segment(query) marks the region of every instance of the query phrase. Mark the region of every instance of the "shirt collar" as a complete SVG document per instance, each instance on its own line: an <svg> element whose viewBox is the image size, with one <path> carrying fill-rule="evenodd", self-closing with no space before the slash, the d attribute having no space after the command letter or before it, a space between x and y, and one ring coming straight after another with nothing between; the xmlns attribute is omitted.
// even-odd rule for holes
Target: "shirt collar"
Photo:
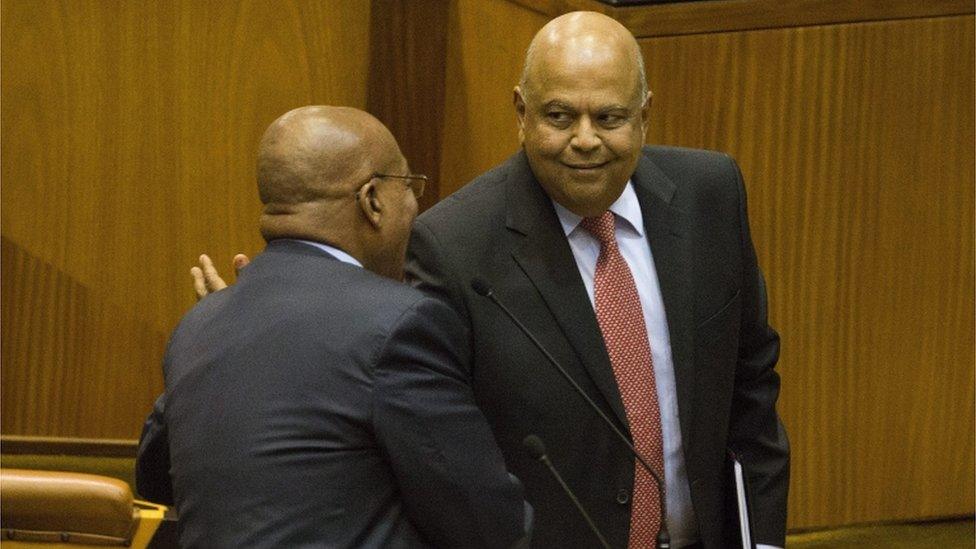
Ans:
<svg viewBox="0 0 976 549"><path fill-rule="evenodd" d="M288 239L303 243L320 249L331 255L340 261L357 266L362 268L362 264L357 260L346 252L327 244L308 240L298 239Z"/></svg>
<svg viewBox="0 0 976 549"><path fill-rule="evenodd" d="M628 181L621 195L609 208L617 217L626 221L626 225L640 236L644 237L644 228L640 205L631 181ZM576 229L583 218L553 200L552 202L564 232L568 236Z"/></svg>

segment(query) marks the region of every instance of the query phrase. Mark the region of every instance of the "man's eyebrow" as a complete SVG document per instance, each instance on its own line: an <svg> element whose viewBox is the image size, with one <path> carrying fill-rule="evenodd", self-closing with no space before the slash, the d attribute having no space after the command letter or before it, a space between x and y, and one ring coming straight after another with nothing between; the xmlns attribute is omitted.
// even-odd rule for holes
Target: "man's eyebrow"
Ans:
<svg viewBox="0 0 976 549"><path fill-rule="evenodd" d="M547 102L543 104L543 109L558 108L571 111L576 110L566 103L558 99L554 99Z"/></svg>
<svg viewBox="0 0 976 549"><path fill-rule="evenodd" d="M613 104L607 106L601 107L598 112L604 113L608 112L617 111L623 111L630 112L631 108L630 106L622 104Z"/></svg>
<svg viewBox="0 0 976 549"><path fill-rule="evenodd" d="M541 109L546 110L553 108L556 108L565 110L575 112L576 108L560 99L553 99L543 104ZM630 105L623 104L610 104L598 108L596 112L601 113L606 113L616 111L624 111L629 113L632 110Z"/></svg>

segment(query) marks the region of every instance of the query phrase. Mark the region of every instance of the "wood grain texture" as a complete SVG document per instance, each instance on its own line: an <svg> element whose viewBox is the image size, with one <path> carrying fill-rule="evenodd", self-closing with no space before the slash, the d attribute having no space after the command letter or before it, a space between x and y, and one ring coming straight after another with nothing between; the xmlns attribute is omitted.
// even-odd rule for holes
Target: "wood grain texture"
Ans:
<svg viewBox="0 0 976 549"><path fill-rule="evenodd" d="M355 0L323 2L304 0L221 2L173 1L11 0L2 2L0 36L3 200L0 221L4 238L3 408L2 429L5 434L88 436L124 438L136 436L161 384L160 362L163 339L193 302L188 270L202 251L211 252L219 266L228 266L234 251L255 252L263 247L255 226L260 209L254 179L254 157L259 136L272 120L290 108L323 102L365 108L368 64L369 4Z"/></svg>
<svg viewBox="0 0 976 549"><path fill-rule="evenodd" d="M443 137L443 151L441 157L440 184L441 197L449 195L468 181L513 153L518 147L515 111L513 105L513 90L519 79L525 52L532 37L547 21L546 17L504 0L458 0L453 6L448 20L451 27L448 37Z"/></svg>
<svg viewBox="0 0 976 549"><path fill-rule="evenodd" d="M592 11L612 15L617 8L603 3L596 0L506 0L522 9L542 15L549 19L568 12L575 11Z"/></svg>
<svg viewBox="0 0 976 549"><path fill-rule="evenodd" d="M772 322L784 335L782 413L795 448L789 525L799 528L973 513L974 395L973 16L920 17L925 9L955 10L957 1L909 2L860 2L876 22L818 25L778 1L775 28L716 32L697 25L715 18L713 1L674 19L686 29L641 40L655 98L649 141L729 151L739 160L748 183L754 237L770 290ZM161 385L159 362L168 332L193 301L187 270L202 250L226 267L233 252L260 250L253 168L254 145L266 125L285 110L312 102L367 106L370 62L376 44L387 44L392 54L436 55L437 45L407 45L372 39L369 1L120 2L7 0L0 4L0 147L3 196L0 206L0 392L0 429L4 434L115 438L133 438ZM526 45L548 17L507 0L456 0L447 7L442 129L427 139L406 133L425 163L440 157L441 197L517 150L512 94ZM370 105L391 126L421 119L396 105L410 94L385 96ZM848 0L817 3L821 12L850 13ZM574 9L587 0L545 0L536 6ZM399 27L389 31L416 38L416 27Z"/></svg>
<svg viewBox="0 0 976 549"><path fill-rule="evenodd" d="M639 38L747 30L810 26L843 23L877 21L973 14L976 8L970 0L931 0L923 2L911 0L721 0L665 3L660 5L613 7L594 0L508 0L522 7L550 18L575 10L596 11L617 19Z"/></svg>
<svg viewBox="0 0 976 549"><path fill-rule="evenodd" d="M971 515L974 511L974 200L974 40L972 15L812 26L641 39L650 85L655 93L648 142L724 150L738 158L748 185L754 240L768 281L772 323L783 335L781 413L790 432L794 453L789 526L803 528L942 516ZM526 46L547 18L507 1L460 1L452 12L441 179L444 194L505 159L518 148L511 97Z"/></svg>
<svg viewBox="0 0 976 549"><path fill-rule="evenodd" d="M754 239L768 280L772 322L783 334L781 411L794 447L791 526L802 527L973 513L974 290L973 285L973 141L973 17L946 18L642 40L656 104L650 134L652 141L729 151L737 158L747 179Z"/></svg>
<svg viewBox="0 0 976 549"><path fill-rule="evenodd" d="M69 436L81 433L89 437L113 437L117 433L137 434L141 424L138 416L147 414L154 399L163 389L160 362L167 335L144 320L136 311L109 303L62 271L36 258L3 236L0 241L0 298L3 332L0 344L4 367L0 370L0 391L2 395L2 428L4 433L41 433L52 436Z"/></svg>
<svg viewBox="0 0 976 549"><path fill-rule="evenodd" d="M445 80L445 63L447 40L449 3L442 0L372 0L370 30L371 57L370 62L367 110L386 124L396 138L414 173L426 174L430 176L425 193L419 201L420 211L426 210L440 198L438 174L441 150L441 127L443 123Z"/></svg>

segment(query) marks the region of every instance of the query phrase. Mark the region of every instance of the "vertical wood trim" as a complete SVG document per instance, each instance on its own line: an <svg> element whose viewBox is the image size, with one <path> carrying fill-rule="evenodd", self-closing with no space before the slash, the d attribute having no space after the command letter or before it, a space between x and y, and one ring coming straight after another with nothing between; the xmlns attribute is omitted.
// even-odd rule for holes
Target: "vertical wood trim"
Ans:
<svg viewBox="0 0 976 549"><path fill-rule="evenodd" d="M431 176L427 190L420 201L421 212L441 199L438 177L440 170L444 106L445 72L449 3L442 0L371 0L370 45L370 56L367 98L367 110L387 125L396 138L413 171Z"/></svg>

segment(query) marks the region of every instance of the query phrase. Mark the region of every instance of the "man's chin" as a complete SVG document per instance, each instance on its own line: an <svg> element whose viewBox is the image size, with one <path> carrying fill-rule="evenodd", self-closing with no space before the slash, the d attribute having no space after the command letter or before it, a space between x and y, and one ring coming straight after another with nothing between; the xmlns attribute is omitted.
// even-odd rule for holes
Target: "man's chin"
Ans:
<svg viewBox="0 0 976 549"><path fill-rule="evenodd" d="M594 195L590 195L580 193L570 196L562 197L562 199L555 199L558 203L577 215L584 217L593 217L598 216L607 211L616 199L616 197L609 197L604 194Z"/></svg>

